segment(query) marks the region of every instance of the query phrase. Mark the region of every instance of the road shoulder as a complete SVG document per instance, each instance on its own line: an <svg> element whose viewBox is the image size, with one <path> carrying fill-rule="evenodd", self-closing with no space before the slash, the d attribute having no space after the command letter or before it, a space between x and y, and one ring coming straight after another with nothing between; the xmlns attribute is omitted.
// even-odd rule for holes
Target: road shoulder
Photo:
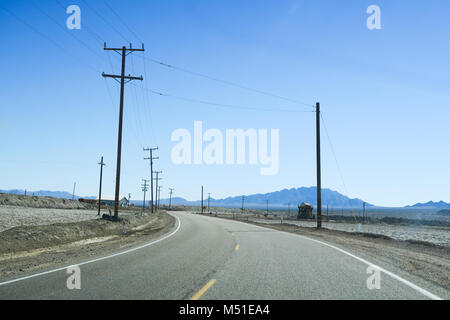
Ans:
<svg viewBox="0 0 450 320"><path fill-rule="evenodd" d="M42 226L17 227L0 233L0 241L3 245L0 249L0 278L4 279L30 273L39 270L65 265L70 265L90 258L102 256L124 250L162 236L172 230L175 225L175 218L164 212L147 216L131 215L125 216L123 222L119 223L110 222L99 219L74 223L64 223Z"/></svg>

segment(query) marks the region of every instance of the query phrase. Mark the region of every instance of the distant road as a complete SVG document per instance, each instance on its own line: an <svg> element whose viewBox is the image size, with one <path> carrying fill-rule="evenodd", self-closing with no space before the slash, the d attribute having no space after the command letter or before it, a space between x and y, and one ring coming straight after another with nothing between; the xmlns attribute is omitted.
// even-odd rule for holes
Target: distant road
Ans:
<svg viewBox="0 0 450 320"><path fill-rule="evenodd" d="M0 280L0 299L208 299L420 299L439 298L428 291L390 275L381 272L380 290L369 290L366 286L368 265L356 257L321 243L295 235L234 221L180 212L172 212L177 219L177 224L171 233L140 247L109 257L86 261L80 264L81 276L81 290L70 290L65 286L68 276L65 269L55 271L48 269L20 278Z"/></svg>

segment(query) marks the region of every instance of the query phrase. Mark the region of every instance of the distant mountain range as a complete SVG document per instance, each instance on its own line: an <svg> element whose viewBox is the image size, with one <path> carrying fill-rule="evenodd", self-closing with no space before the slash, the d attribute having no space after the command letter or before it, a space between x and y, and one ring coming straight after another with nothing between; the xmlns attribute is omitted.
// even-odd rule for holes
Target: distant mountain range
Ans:
<svg viewBox="0 0 450 320"><path fill-rule="evenodd" d="M316 187L304 187L298 188L286 189L279 191L263 194L246 195L244 201L245 208L266 208L268 199L270 208L287 208L289 204L293 207L304 202L310 203L311 205L315 206L317 201L316 192ZM336 208L357 207L362 207L364 202L363 200L350 198L330 189L322 189L322 205ZM223 199L210 199L210 206L236 207L242 207L242 196L236 196ZM172 198L172 204L177 205L200 205L201 201L189 201L179 197ZM160 204L168 204L169 199L162 199ZM204 200L204 205L208 205L206 196ZM373 205L366 203L366 206L373 206Z"/></svg>
<svg viewBox="0 0 450 320"><path fill-rule="evenodd" d="M244 204L246 208L266 208L268 199L270 208L287 208L289 204L293 207L304 202L309 203L315 207L317 201L316 194L316 187L302 187L298 188L286 189L279 191L269 193L248 195L245 196ZM343 195L338 192L326 188L322 190L322 200L323 206L333 208L355 208L363 206L363 200L355 198L353 199ZM237 196L220 199L210 199L210 205L218 207L241 207L242 203L242 196ZM39 191L27 191L27 195L44 196L67 199L72 199L72 193L61 191L51 191L41 190ZM450 204L443 201L437 202L430 201L426 203L419 203L409 206L403 208L444 209L450 209ZM183 205L200 206L201 200L194 201L190 201L180 197L172 197L172 205ZM24 194L26 190L15 190L0 190L0 193L20 194ZM142 200L131 200L134 205L142 205ZM170 199L161 199L161 204L168 204ZM82 198L91 199L96 199L95 195ZM366 207L373 207L372 204L366 203ZM77 200L81 198L75 194L74 199ZM205 195L204 205L207 205L207 198Z"/></svg>
<svg viewBox="0 0 450 320"><path fill-rule="evenodd" d="M268 199L270 208L287 208L289 204L293 207L304 202L310 203L311 205L316 206L316 187L304 187L298 188L286 189L279 191L263 194L246 195L244 202L245 208L266 208ZM322 189L322 202L324 206L328 205L331 208L362 207L364 201L359 199L352 199L341 194L339 192L328 189ZM218 207L241 207L242 203L242 196L236 196L223 199L210 199L210 205ZM72 194L68 192L56 191L48 191L43 190L39 191L27 191L27 195L44 196L59 198L72 199ZM172 205L183 205L200 206L201 200L194 201L190 201L180 197L172 197ZM18 190L0 190L0 193L24 194L26 190ZM133 205L142 206L142 200L132 200ZM170 199L161 199L161 204L168 204ZM206 196L204 200L204 205L208 205ZM75 194L74 199L77 200L81 198ZM84 197L82 198L95 199L94 195L93 197ZM370 204L366 203L366 206L373 206Z"/></svg>
<svg viewBox="0 0 450 320"><path fill-rule="evenodd" d="M414 205L410 206L406 206L406 207L411 208L427 208L446 209L450 209L450 203L447 203L443 201L437 202L430 201L426 203L418 203Z"/></svg>
<svg viewBox="0 0 450 320"><path fill-rule="evenodd" d="M27 196L32 196L32 195L36 196L45 197L43 196L50 197L66 199L72 199L72 194L68 192L58 191L51 191L42 190L38 191L27 191ZM11 190L0 190L0 193L18 194L23 195L25 194L25 190L22 190L15 189ZM98 198L94 196L92 197L84 197L82 198L90 199L94 199ZM73 199L77 200L81 197L75 195Z"/></svg>

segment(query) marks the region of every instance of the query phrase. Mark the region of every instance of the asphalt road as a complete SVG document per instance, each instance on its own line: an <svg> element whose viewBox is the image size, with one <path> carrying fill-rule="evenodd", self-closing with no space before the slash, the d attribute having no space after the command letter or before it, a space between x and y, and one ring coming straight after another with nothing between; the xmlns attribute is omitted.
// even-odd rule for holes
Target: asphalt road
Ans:
<svg viewBox="0 0 450 320"><path fill-rule="evenodd" d="M367 285L367 275L368 262L322 243L295 235L233 221L181 212L174 212L177 222L175 228L168 234L147 244L110 257L100 257L94 260L80 262L81 280L81 289L69 290L66 284L69 276L64 268L54 270L50 269L17 278L0 280L0 299L207 299L386 299L422 299L437 298L427 291L393 274L381 272L380 289L368 290Z"/></svg>

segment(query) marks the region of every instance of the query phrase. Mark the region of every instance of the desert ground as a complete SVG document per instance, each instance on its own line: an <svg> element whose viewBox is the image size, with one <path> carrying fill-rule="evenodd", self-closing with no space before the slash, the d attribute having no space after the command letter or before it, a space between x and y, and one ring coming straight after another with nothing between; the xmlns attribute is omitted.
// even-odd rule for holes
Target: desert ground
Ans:
<svg viewBox="0 0 450 320"><path fill-rule="evenodd" d="M124 219L120 222L114 223L102 219L97 215L98 211L93 206L75 201L50 198L31 197L1 194L0 199L9 205L0 205L0 241L2 245L0 249L0 279L48 267L75 262L93 256L102 255L126 248L162 235L170 230L174 223L174 219L163 212L151 215L146 212L141 213L141 208L121 209L118 214ZM101 214L110 213L107 207L101 209Z"/></svg>

